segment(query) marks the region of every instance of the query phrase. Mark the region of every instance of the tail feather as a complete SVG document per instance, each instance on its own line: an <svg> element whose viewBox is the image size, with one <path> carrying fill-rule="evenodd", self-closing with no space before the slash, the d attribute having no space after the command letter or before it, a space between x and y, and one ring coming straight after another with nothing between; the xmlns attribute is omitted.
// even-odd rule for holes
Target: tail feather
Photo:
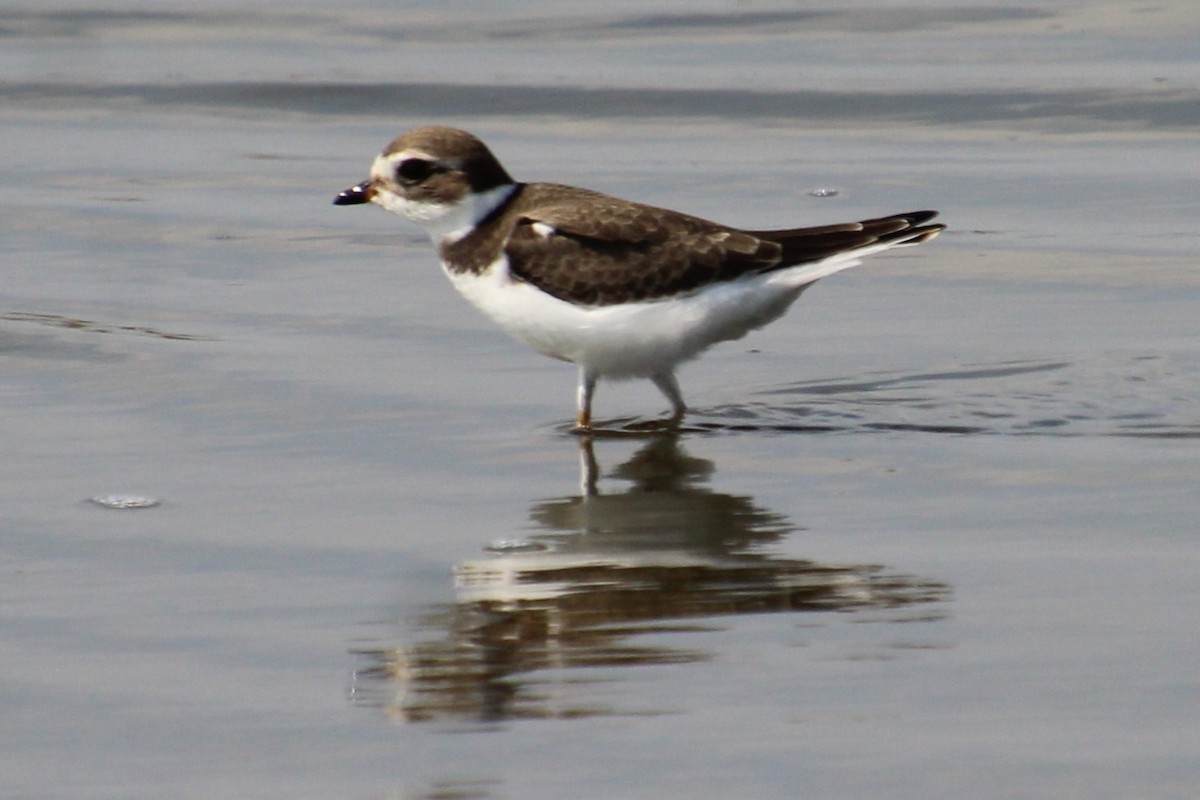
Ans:
<svg viewBox="0 0 1200 800"><path fill-rule="evenodd" d="M776 243L782 248L781 260L770 269L774 270L823 260L836 256L844 256L846 260L893 247L919 244L932 238L946 227L941 224L923 224L937 216L937 211L924 210L899 214L852 223L783 230L746 231L755 237Z"/></svg>

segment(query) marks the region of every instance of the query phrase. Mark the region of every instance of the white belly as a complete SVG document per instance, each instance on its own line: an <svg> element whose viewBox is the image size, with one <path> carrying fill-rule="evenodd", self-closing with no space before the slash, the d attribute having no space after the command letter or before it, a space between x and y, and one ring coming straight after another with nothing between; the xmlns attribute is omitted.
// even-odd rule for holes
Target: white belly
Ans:
<svg viewBox="0 0 1200 800"><path fill-rule="evenodd" d="M577 306L545 294L531 285L511 278L504 260L480 275L446 273L458 291L511 335L545 355L585 366L607 377L645 377L671 370L676 364L695 357L717 342L739 338L781 316L806 286L818 278L853 264L845 263L820 269L815 265L744 278L672 299L603 307Z"/></svg>

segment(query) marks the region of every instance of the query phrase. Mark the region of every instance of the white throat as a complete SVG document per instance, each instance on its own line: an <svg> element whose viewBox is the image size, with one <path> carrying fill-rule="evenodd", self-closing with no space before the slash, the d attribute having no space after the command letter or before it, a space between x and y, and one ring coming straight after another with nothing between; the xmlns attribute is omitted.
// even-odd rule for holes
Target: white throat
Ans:
<svg viewBox="0 0 1200 800"><path fill-rule="evenodd" d="M435 242L449 244L459 241L470 233L474 228L508 200L517 187L513 184L505 184L478 194L474 193L468 195L455 206L450 206L435 230L426 223L426 228Z"/></svg>
<svg viewBox="0 0 1200 800"><path fill-rule="evenodd" d="M478 194L471 193L454 203L439 203L410 200L394 192L377 192L373 201L386 209L405 217L424 228L435 244L452 244L467 236L478 224L508 199L516 188L516 184L505 184Z"/></svg>

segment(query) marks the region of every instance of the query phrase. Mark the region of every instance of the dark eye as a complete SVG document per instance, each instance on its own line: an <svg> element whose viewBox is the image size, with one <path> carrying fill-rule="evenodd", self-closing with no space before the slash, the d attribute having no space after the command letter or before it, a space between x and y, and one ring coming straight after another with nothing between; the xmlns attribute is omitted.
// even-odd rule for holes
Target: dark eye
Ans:
<svg viewBox="0 0 1200 800"><path fill-rule="evenodd" d="M401 182L414 183L423 181L436 171L436 163L427 160L418 158L409 158L401 162L396 168L396 176Z"/></svg>

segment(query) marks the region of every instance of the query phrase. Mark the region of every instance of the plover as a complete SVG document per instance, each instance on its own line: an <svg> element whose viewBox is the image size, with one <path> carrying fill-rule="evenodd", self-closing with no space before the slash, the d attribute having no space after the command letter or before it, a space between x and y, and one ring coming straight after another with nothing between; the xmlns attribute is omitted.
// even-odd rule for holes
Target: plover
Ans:
<svg viewBox="0 0 1200 800"><path fill-rule="evenodd" d="M336 195L335 205L374 203L422 226L432 238L447 276L460 293L514 337L543 354L578 365L577 428L592 429L592 399L599 379L649 378L667 398L676 424L687 409L675 375L676 367L722 341L736 339L779 318L813 281L858 264L863 255L930 240L945 227L928 223L938 212L919 211L848 223L779 230L747 230L562 184L516 182L482 141L465 131L432 125L414 129L394 139L374 161L368 179Z"/></svg>

